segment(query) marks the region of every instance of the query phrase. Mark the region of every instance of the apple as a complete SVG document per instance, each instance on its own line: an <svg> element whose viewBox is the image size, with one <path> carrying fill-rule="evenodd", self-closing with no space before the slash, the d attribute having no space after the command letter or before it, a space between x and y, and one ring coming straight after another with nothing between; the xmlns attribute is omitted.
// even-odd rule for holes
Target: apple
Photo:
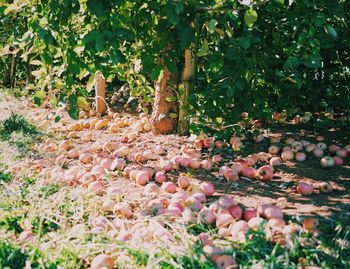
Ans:
<svg viewBox="0 0 350 269"><path fill-rule="evenodd" d="M229 212L228 210L221 210L223 211L219 212L216 218L216 227L220 228L221 227L226 227L230 225L234 220L232 216Z"/></svg>
<svg viewBox="0 0 350 269"><path fill-rule="evenodd" d="M331 145L330 145L328 149L330 153L336 153L336 151L340 149L340 146L333 144Z"/></svg>
<svg viewBox="0 0 350 269"><path fill-rule="evenodd" d="M333 158L335 166L340 166L344 164L344 162L342 158L338 156L334 156Z"/></svg>
<svg viewBox="0 0 350 269"><path fill-rule="evenodd" d="M255 217L257 217L257 209L253 208L246 208L243 215L244 220L248 222L251 219Z"/></svg>
<svg viewBox="0 0 350 269"><path fill-rule="evenodd" d="M295 154L295 158L298 162L302 162L306 160L306 154L303 152L298 152Z"/></svg>
<svg viewBox="0 0 350 269"><path fill-rule="evenodd" d="M303 226L304 230L311 232L317 231L316 230L319 224L319 221L315 218L308 218L303 221Z"/></svg>
<svg viewBox="0 0 350 269"><path fill-rule="evenodd" d="M317 143L317 147L323 150L326 150L327 149L327 145L325 143L321 142L319 143Z"/></svg>
<svg viewBox="0 0 350 269"><path fill-rule="evenodd" d="M342 158L346 158L348 154L347 150L345 149L339 149L336 151L336 155Z"/></svg>
<svg viewBox="0 0 350 269"><path fill-rule="evenodd" d="M242 219L243 211L241 207L237 205L233 205L229 207L228 210L232 216L235 220L239 220Z"/></svg>
<svg viewBox="0 0 350 269"><path fill-rule="evenodd" d="M310 144L305 147L305 151L309 153L313 151L317 146L314 144Z"/></svg>
<svg viewBox="0 0 350 269"><path fill-rule="evenodd" d="M274 158L273 156L270 160L270 165L274 167L274 166L278 166L282 164L282 161L280 157L275 156Z"/></svg>
<svg viewBox="0 0 350 269"><path fill-rule="evenodd" d="M91 269L99 269L104 268L109 269L113 269L115 265L114 262L114 260L108 255L104 254L100 254L93 259L91 263Z"/></svg>
<svg viewBox="0 0 350 269"><path fill-rule="evenodd" d="M237 203L233 198L233 197L228 195L225 195L221 196L218 200L218 202L219 206L226 209L233 205L237 205Z"/></svg>
<svg viewBox="0 0 350 269"><path fill-rule="evenodd" d="M294 157L294 152L291 150L285 150L287 151L283 151L281 155L282 160L284 161L288 161L293 159Z"/></svg>
<svg viewBox="0 0 350 269"><path fill-rule="evenodd" d="M303 195L308 195L312 194L314 189L312 185L305 183L299 183L297 187L297 192Z"/></svg>
<svg viewBox="0 0 350 269"><path fill-rule="evenodd" d="M242 164L238 162L234 162L233 164L232 162L231 168L233 171L239 174L242 173L243 168Z"/></svg>
<svg viewBox="0 0 350 269"><path fill-rule="evenodd" d="M313 155L317 158L322 158L322 157L324 154L323 150L317 147L313 150Z"/></svg>
<svg viewBox="0 0 350 269"><path fill-rule="evenodd" d="M276 155L279 151L280 149L276 146L272 145L274 146L270 146L268 150L268 152L272 155Z"/></svg>
<svg viewBox="0 0 350 269"><path fill-rule="evenodd" d="M273 177L273 172L272 168L268 165L263 165L265 166L260 167L257 172L257 175L258 179L265 181L267 180L271 180Z"/></svg>
<svg viewBox="0 0 350 269"><path fill-rule="evenodd" d="M252 167L247 167L243 169L242 174L245 177L252 179L256 177L256 170Z"/></svg>
<svg viewBox="0 0 350 269"><path fill-rule="evenodd" d="M282 219L283 219L283 215L282 211L278 206L274 205L273 205L266 208L263 213L266 218L269 219L275 218Z"/></svg>
<svg viewBox="0 0 350 269"><path fill-rule="evenodd" d="M322 158L320 162L322 168L329 169L334 167L335 163L334 159L333 158L329 156L326 156Z"/></svg>
<svg viewBox="0 0 350 269"><path fill-rule="evenodd" d="M215 189L212 183L210 182L204 182L200 184L200 189L206 197L207 196L212 196L214 194L215 190Z"/></svg>
<svg viewBox="0 0 350 269"><path fill-rule="evenodd" d="M239 180L239 176L237 172L236 172L231 169L229 169L225 171L224 176L225 179L230 182L234 182Z"/></svg>
<svg viewBox="0 0 350 269"><path fill-rule="evenodd" d="M215 155L212 157L212 161L215 163L219 163L222 162L223 159L221 155Z"/></svg>
<svg viewBox="0 0 350 269"><path fill-rule="evenodd" d="M319 187L319 191L322 193L327 193L331 192L333 188L332 189L332 185L328 182L323 182L321 183L320 183Z"/></svg>
<svg viewBox="0 0 350 269"><path fill-rule="evenodd" d="M201 222L202 222L208 225L215 223L216 219L216 216L214 212L207 208L203 208L200 212L199 215Z"/></svg>

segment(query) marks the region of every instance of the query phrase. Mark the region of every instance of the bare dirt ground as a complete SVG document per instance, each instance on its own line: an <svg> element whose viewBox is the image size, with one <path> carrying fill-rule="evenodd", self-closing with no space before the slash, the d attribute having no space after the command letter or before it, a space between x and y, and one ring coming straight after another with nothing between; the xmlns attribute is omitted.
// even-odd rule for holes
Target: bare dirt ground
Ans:
<svg viewBox="0 0 350 269"><path fill-rule="evenodd" d="M321 168L317 159L310 159L302 163L291 162L285 163L278 168L272 181L266 182L242 179L236 183L228 183L217 177L215 173L191 171L193 180L209 180L214 183L218 196L222 193L232 193L240 203L246 207L250 207L265 203L275 203L278 197L287 197L288 205L284 212L291 215L312 215L331 216L339 212L350 212L350 158L346 158L344 166L329 170L325 170ZM164 135L154 136L151 132L141 134L136 140L128 144L132 153L129 161L132 162L136 153L141 152L147 149L152 150L158 145L162 145L168 153L178 154L182 146L190 143L188 138L175 135ZM20 113L37 125L44 121L52 111L30 107L27 101L14 99L3 94L0 99L0 120L4 120L13 113ZM44 153L22 159L13 158L14 154L13 149L2 144L1 151L1 161L12 161L8 164L27 169L39 161L44 164L43 169L53 167L55 156L50 153ZM81 152L89 152L94 145L101 145L107 142L115 142L119 146L123 144L120 140L121 133L112 134L104 130L93 130L94 141L84 143L80 138L87 132L92 131L91 130L79 132L78 139L72 139L75 148L79 148ZM296 126L273 126L271 132L277 132L282 133L284 137L291 136L315 143L315 134L309 129ZM330 182L333 187L333 192L326 194L321 194L316 190L311 196L302 196L296 193L296 185L300 182L306 182L311 183L315 186L324 181ZM262 143L245 142L245 148L235 156L224 156L227 160L231 161L240 156L244 157L250 154L268 150L269 142L266 138ZM139 200L144 196L140 187L133 182L117 176L117 182L127 194L129 200ZM350 132L349 128L322 133L326 138L325 143L329 144L335 142L341 145L348 144ZM52 137L58 141L66 137L67 133L62 130L61 123L56 123L52 120L50 125L57 128ZM154 167L159 166L159 156L155 156L155 160L148 161L142 165ZM189 171L181 170L171 173L174 180L179 173ZM68 166L76 165L78 161L70 160ZM69 119L66 125L74 121Z"/></svg>

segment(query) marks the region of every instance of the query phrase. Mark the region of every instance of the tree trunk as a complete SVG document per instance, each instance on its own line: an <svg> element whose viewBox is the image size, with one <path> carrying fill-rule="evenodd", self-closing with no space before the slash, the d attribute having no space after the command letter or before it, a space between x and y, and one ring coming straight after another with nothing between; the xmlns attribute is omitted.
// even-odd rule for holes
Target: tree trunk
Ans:
<svg viewBox="0 0 350 269"><path fill-rule="evenodd" d="M176 125L176 119L170 117L169 114L172 112L176 111L176 103L167 101L167 98L174 95L174 91L177 87L177 79L176 75L172 74L167 68L164 68L162 76L155 84L155 100L151 120L152 130L154 134L162 134L171 133L175 131Z"/></svg>
<svg viewBox="0 0 350 269"><path fill-rule="evenodd" d="M12 54L11 60L10 73L10 87L12 88L14 85L15 69L16 65L16 61L15 54Z"/></svg>
<svg viewBox="0 0 350 269"><path fill-rule="evenodd" d="M96 75L97 76L96 81L95 88L96 112L101 114L105 114L107 110L107 106L105 98L106 94L106 90L105 85L106 85L106 81L104 77L101 72L97 72Z"/></svg>
<svg viewBox="0 0 350 269"><path fill-rule="evenodd" d="M180 92L179 94L180 96L178 126L178 132L180 135L184 135L188 134L189 130L189 123L187 119L186 121L186 111L188 104L188 96L193 84L192 82L195 71L195 62L190 49L186 49L185 52L185 65L183 70L182 77L183 88Z"/></svg>
<svg viewBox="0 0 350 269"><path fill-rule="evenodd" d="M8 58L8 62L4 64L7 66L5 75L5 79L4 84L6 87L10 87L11 85L11 71L12 59L12 55L9 55Z"/></svg>

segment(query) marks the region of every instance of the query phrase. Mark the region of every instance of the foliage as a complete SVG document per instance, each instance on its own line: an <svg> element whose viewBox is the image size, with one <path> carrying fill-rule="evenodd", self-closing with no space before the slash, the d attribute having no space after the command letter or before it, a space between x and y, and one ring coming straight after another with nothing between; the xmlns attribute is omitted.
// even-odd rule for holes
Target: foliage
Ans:
<svg viewBox="0 0 350 269"><path fill-rule="evenodd" d="M22 155L27 153L27 151L34 142L34 140L38 138L40 134L35 125L28 122L23 116L17 114L13 114L4 121L0 123L0 140L4 140L12 144L16 145L17 148Z"/></svg>
<svg viewBox="0 0 350 269"><path fill-rule="evenodd" d="M5 120L2 124L2 132L6 134L10 134L14 132L22 132L22 133L31 135L33 134L37 134L38 132L35 126L28 122L23 116L16 114L12 114L10 117Z"/></svg>
<svg viewBox="0 0 350 269"><path fill-rule="evenodd" d="M13 268L23 268L25 267L25 263L29 256L27 252L15 246L9 242L4 241L0 243L0 267L2 268L6 268L8 267L12 269Z"/></svg>
<svg viewBox="0 0 350 269"><path fill-rule="evenodd" d="M201 127L208 125L226 126L236 122L242 111L249 112L251 117L270 118L271 112L286 109L288 114L299 110L325 110L334 111L348 109L347 105L350 101L349 86L350 77L348 44L350 38L348 13L350 6L349 1L306 0L288 1L275 0L239 1L235 0L225 1L202 0L198 1L130 1L124 0L104 1L98 0L43 1L28 1L2 2L0 12L6 16L2 19L5 26L15 22L21 30L0 40L1 55L7 55L13 50L36 70L32 72L36 79L35 85L29 85L30 90L38 88L40 93L35 95L37 103L46 98L53 104L63 101L70 103L72 117L77 115L77 103L73 100L91 90L94 84L96 71L102 71L108 82L117 81L129 84L132 94L143 97L146 102L152 101L154 91L152 83L162 75L162 71L165 67L178 76L178 83L175 87L172 102L176 102L181 94L181 73L184 66L184 50L190 48L195 58L197 67L193 90L189 97L190 104L185 108L193 123ZM71 93L76 97L66 99Z"/></svg>
<svg viewBox="0 0 350 269"><path fill-rule="evenodd" d="M0 169L0 181L7 183L11 182L12 181L12 177L11 173L5 172L1 170L1 167Z"/></svg>

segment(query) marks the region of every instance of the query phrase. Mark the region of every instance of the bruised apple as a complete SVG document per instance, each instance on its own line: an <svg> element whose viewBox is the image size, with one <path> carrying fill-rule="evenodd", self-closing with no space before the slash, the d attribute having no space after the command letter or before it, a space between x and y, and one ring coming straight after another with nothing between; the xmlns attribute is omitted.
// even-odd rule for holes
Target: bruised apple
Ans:
<svg viewBox="0 0 350 269"><path fill-rule="evenodd" d="M313 193L313 189L314 189L312 185L305 183L299 183L297 187L297 192L303 195L309 195Z"/></svg>
<svg viewBox="0 0 350 269"><path fill-rule="evenodd" d="M272 168L268 165L263 165L265 166L260 167L257 172L257 175L258 179L265 181L267 180L271 180L273 177L273 172Z"/></svg>

